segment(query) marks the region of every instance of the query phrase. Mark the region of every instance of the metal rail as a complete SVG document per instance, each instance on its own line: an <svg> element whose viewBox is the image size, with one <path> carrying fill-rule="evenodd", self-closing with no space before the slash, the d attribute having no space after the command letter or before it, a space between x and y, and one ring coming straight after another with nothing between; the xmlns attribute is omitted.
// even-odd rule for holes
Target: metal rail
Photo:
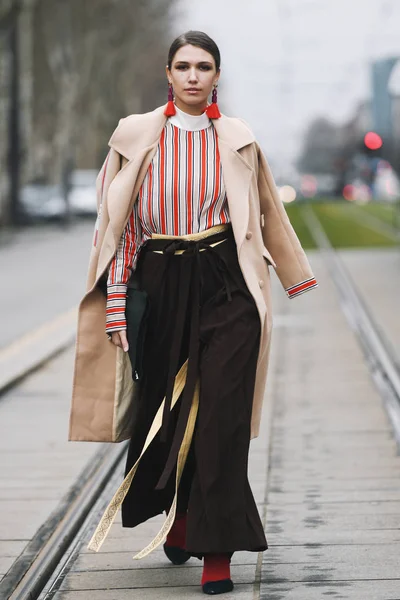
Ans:
<svg viewBox="0 0 400 600"><path fill-rule="evenodd" d="M310 206L306 205L303 209L302 214L305 222L317 246L324 255L330 274L338 292L342 309L350 326L356 333L368 364L374 381L382 397L393 428L397 443L400 448L400 372L398 364L398 360L383 334L379 329L357 290L353 281L338 254L332 246L317 216Z"/></svg>
<svg viewBox="0 0 400 600"><path fill-rule="evenodd" d="M41 526L0 582L0 600L37 600L61 564L65 562L69 549L79 538L87 519L99 502L107 503L103 498L110 482L123 463L128 443L120 444L103 444L78 475L76 480L63 497L58 505ZM0 400L4 393L17 386L23 378L28 377L45 363L51 361L73 344L75 335L76 308L63 314L14 343L0 352L0 363L4 377L0 377ZM34 344L37 352L31 351ZM38 352L38 340L41 347Z"/></svg>
<svg viewBox="0 0 400 600"><path fill-rule="evenodd" d="M79 486L79 493L75 494L75 498L67 505L62 517L56 523L52 514L39 531L42 531L48 525L52 528L52 532L34 556L24 574L20 576L18 582L14 581L14 588L7 590L0 587L1 597L11 600L36 600L50 579L70 547L79 534L85 521L103 494L107 485L124 458L127 447L126 442L103 450L97 468L93 469L83 486L78 478L76 486ZM10 581L6 582L3 580L2 584L10 586Z"/></svg>

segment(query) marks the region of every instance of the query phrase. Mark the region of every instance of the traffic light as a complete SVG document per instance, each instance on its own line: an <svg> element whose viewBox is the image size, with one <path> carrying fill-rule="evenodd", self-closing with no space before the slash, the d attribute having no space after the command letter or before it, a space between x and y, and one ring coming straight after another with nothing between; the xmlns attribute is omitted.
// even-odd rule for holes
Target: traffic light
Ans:
<svg viewBox="0 0 400 600"><path fill-rule="evenodd" d="M383 144L382 137L381 139L380 135L375 132L372 131L368 131L364 137L364 143L367 149L372 150L377 150L381 148Z"/></svg>

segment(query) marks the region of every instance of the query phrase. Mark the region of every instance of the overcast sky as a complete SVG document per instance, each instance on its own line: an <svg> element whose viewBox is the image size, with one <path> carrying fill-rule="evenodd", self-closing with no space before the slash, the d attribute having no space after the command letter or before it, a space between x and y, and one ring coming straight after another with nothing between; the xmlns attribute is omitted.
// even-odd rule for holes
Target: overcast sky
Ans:
<svg viewBox="0 0 400 600"><path fill-rule="evenodd" d="M272 163L278 168L284 167L293 160L300 148L302 133L311 119L319 115L326 115L336 122L343 122L353 114L358 103L369 96L369 62L374 58L394 55L400 57L400 0L179 0L174 26L177 34L190 29L203 30L215 39L221 50L222 68L219 92L225 114L245 118L253 129ZM391 85L400 94L400 63L392 74Z"/></svg>

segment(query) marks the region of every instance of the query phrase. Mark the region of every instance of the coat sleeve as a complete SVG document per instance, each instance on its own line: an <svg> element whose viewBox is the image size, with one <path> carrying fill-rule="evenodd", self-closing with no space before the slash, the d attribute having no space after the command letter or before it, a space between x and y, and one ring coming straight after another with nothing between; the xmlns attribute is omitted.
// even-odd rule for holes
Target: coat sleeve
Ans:
<svg viewBox="0 0 400 600"><path fill-rule="evenodd" d="M258 185L261 215L262 233L264 244L276 263L276 273L288 297L293 298L316 287L317 283L306 255L294 230L281 200L269 165L261 149L257 144L258 158Z"/></svg>

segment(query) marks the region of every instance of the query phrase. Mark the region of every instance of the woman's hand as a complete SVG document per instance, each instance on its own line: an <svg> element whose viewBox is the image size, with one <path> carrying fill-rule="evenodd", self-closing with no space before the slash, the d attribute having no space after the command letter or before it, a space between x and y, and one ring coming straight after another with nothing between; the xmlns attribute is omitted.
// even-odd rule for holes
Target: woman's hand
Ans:
<svg viewBox="0 0 400 600"><path fill-rule="evenodd" d="M127 339L126 330L120 330L122 331L117 331L112 333L111 336L111 340L115 345L120 347L126 352L128 351L129 347L129 345Z"/></svg>

